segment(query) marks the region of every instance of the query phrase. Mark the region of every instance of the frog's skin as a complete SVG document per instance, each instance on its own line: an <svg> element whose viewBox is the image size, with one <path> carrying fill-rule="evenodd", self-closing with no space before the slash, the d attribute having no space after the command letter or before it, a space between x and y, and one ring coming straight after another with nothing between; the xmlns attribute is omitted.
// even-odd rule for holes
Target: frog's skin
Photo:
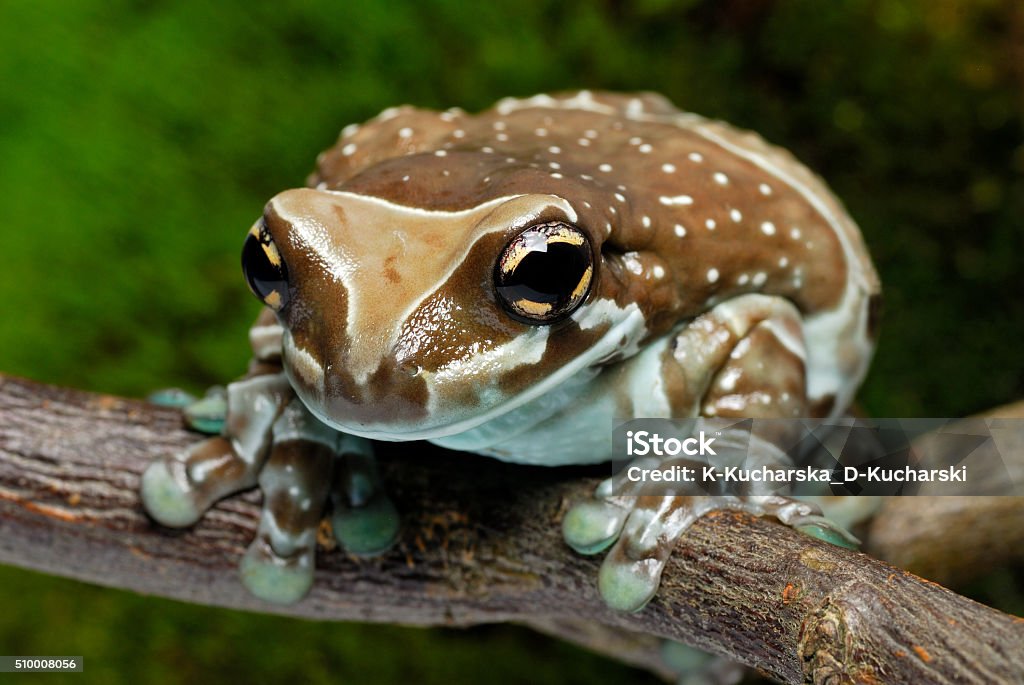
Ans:
<svg viewBox="0 0 1024 685"><path fill-rule="evenodd" d="M315 527L333 491L335 531L352 553L382 552L397 535L396 515L377 482L368 440L421 440L524 464L584 464L609 460L612 417L835 417L846 409L870 362L879 283L857 228L822 182L789 155L752 134L678 110L657 94L582 93L504 100L480 115L400 107L344 131L338 143L320 156L308 188L288 190L272 198L248 236L243 259L251 287L268 307L250 333L256 359L249 377L228 386L228 419L222 435L153 464L143 478L143 501L156 520L169 525L189 526L219 497L259 483L266 499L259 534L243 561L243 578L252 591L267 599L290 602L304 595L312 580ZM567 541L587 554L610 548L599 583L609 605L635 611L653 595L669 551L692 520L713 509L730 508L776 517L790 525L827 524L812 506L780 497L637 497L609 482L563 521ZM521 288L524 283L554 293L548 302Z"/></svg>

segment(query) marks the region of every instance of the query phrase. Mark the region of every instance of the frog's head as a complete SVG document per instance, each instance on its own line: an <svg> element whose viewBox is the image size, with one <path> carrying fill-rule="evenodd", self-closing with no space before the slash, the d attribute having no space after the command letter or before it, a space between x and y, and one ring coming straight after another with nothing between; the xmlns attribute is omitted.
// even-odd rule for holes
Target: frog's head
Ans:
<svg viewBox="0 0 1024 685"><path fill-rule="evenodd" d="M570 201L556 194L500 192L465 209L424 209L349 190L296 189L274 196L247 237L242 262L251 289L278 317L284 329L283 364L300 398L321 420L345 432L381 439L401 440L437 437L467 430L561 387L571 378L588 377L611 358L629 353L646 330L644 318L635 304L626 304L621 282L602 270L601 245L608 227L583 220Z"/></svg>

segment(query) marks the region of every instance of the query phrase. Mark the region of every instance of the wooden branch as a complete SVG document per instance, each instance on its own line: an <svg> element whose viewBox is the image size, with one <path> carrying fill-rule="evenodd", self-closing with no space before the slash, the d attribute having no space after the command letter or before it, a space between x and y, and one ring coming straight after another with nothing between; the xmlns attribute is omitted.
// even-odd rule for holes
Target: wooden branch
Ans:
<svg viewBox="0 0 1024 685"><path fill-rule="evenodd" d="M868 552L900 567L941 583L957 586L995 568L1024 561L1024 497L999 496L995 497L942 496L927 497L889 498L872 521L867 541ZM1018 483L1024 482L1024 432L1006 431L1002 439L1002 459L1010 476ZM1024 402L1018 402L984 413L983 418L1024 419Z"/></svg>
<svg viewBox="0 0 1024 685"><path fill-rule="evenodd" d="M776 523L739 514L718 514L699 520L678 545L657 597L639 614L620 614L605 608L594 586L600 559L576 555L562 542L559 522L569 503L589 491L597 480L576 470L517 467L474 456L429 451L419 444L391 445L383 456L382 472L403 517L403 536L395 549L376 560L352 559L336 549L320 550L315 586L307 599L290 606L269 605L249 596L236 577L236 564L256 528L259 495L251 493L219 503L195 528L182 532L158 528L143 515L137 495L138 477L153 456L183 447L198 437L182 429L179 412L134 401L50 387L0 376L0 562L111 586L206 604L312 618L448 626L504 621L532 622L576 640L581 621L687 642L736 659L785 682L876 683L1024 682L1024 622L983 606L870 557L821 543ZM651 658L650 641L632 644L645 661ZM644 664L665 673L662 664Z"/></svg>

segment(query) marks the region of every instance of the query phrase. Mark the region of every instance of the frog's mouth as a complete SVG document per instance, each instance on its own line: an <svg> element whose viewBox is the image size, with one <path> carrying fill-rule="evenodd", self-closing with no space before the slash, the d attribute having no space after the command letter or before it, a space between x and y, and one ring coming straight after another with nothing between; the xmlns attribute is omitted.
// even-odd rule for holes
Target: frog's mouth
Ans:
<svg viewBox="0 0 1024 685"><path fill-rule="evenodd" d="M380 405L366 409L324 389L324 376L320 367L286 334L284 340L285 369L299 397L320 421L341 432L380 441L437 440L451 436L461 436L457 441L445 440L460 449L472 450L526 431L574 402L581 401L591 380L601 372L603 361L636 345L646 332L644 317L635 303L621 309L608 301L607 306L583 308L573 317L580 329L597 331L610 321L615 321L586 351L550 371L539 363L544 359L550 328L540 327L473 362L477 367L421 374L426 393L422 402L394 391L380 396ZM500 384L501 371L515 370L521 373L524 365L535 367L538 380L516 394L504 396ZM475 392L476 406L466 406L466 375L480 376L482 372L490 372L492 377ZM459 389L460 401L452 401L449 389ZM503 356L511 361L507 369L502 369L500 363Z"/></svg>

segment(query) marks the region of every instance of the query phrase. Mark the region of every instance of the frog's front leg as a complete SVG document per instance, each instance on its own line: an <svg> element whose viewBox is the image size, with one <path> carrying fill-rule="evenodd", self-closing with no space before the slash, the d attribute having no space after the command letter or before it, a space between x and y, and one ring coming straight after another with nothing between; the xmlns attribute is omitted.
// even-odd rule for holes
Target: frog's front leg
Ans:
<svg viewBox="0 0 1024 685"><path fill-rule="evenodd" d="M312 584L317 530L329 496L334 506L332 519L335 537L349 553L365 556L375 555L389 549L398 532L398 516L390 500L382 491L369 441L337 432L316 419L297 398L293 398L273 424L271 454L260 472L258 481L264 500L257 534L242 560L241 575L246 587L258 597L280 603L291 603L305 596Z"/></svg>
<svg viewBox="0 0 1024 685"><path fill-rule="evenodd" d="M316 531L328 498L332 465L337 450L338 434L313 418L297 398L292 398L272 425L272 443L269 455L258 476L258 483L264 498L258 531L241 562L241 576L245 585L254 595L273 602L290 603L304 597L312 584L315 561Z"/></svg>
<svg viewBox="0 0 1024 685"><path fill-rule="evenodd" d="M329 498L334 501L334 535L349 552L364 555L376 554L388 548L398 533L398 516L381 488L368 441L341 434L318 421L294 395L283 374L265 374L228 385L228 409L224 435L204 441L179 454L159 459L149 466L142 479L142 498L147 511L159 522L176 528L193 524L217 499L258 484L264 496L258 532L241 562L242 581L253 594L267 600L284 603L295 602L307 593L312 583L315 558L316 531Z"/></svg>
<svg viewBox="0 0 1024 685"><path fill-rule="evenodd" d="M283 373L253 376L231 384L227 388L227 413L223 435L197 443L180 453L159 458L150 464L142 476L141 491L143 504L150 515L161 524L171 527L185 527L194 524L212 504L223 497L256 485L259 473L270 451L272 427L284 406L294 395Z"/></svg>
<svg viewBox="0 0 1024 685"><path fill-rule="evenodd" d="M800 314L792 304L781 298L752 294L729 300L693 320L674 336L669 336L631 360L624 375L650 375L648 388L664 387L673 415L727 418L779 418L807 416L810 410L806 392L805 354ZM675 544L693 522L708 512L721 509L742 510L758 516L770 515L791 526L823 529L840 540L849 536L822 517L816 506L762 491L742 496L643 495L644 483L631 483L621 475L601 484L594 499L580 503L568 513L562 525L567 542L581 553L595 554L611 546L598 578L601 594L612 608L630 611L640 610L656 592L662 571ZM750 444L753 460L776 465L789 464L785 452L774 443L782 436L752 436ZM645 386L636 376L628 379L633 388ZM656 467L671 468L677 460L667 460ZM698 419L694 433L703 427Z"/></svg>

